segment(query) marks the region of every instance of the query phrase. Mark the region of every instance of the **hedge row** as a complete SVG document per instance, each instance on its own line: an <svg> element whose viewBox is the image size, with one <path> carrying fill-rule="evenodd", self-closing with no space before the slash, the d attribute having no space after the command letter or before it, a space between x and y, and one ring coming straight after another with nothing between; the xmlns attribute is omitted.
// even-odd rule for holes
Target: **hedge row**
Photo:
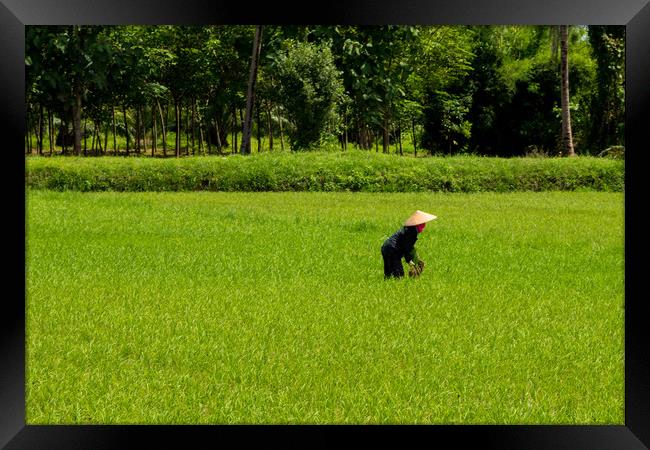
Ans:
<svg viewBox="0 0 650 450"><path fill-rule="evenodd" d="M246 156L235 155L224 157L195 157L174 159L97 157L28 157L26 163L26 183L29 188L40 189L94 191L194 191L198 190L221 191L345 191L390 192L435 191L452 192L578 190L624 191L624 161L592 157L562 158L493 158L469 156L415 158L358 151L332 153L268 153Z"/></svg>

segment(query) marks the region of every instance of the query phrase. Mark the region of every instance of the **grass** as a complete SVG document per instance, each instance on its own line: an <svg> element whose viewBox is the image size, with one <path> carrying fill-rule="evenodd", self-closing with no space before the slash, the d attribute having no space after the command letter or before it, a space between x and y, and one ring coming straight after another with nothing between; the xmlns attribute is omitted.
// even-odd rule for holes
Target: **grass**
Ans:
<svg viewBox="0 0 650 450"><path fill-rule="evenodd" d="M27 191L26 416L27 424L292 423L624 424L624 314L623 193L577 192L451 194L435 193L114 193ZM440 218L427 226L416 246L428 265L420 279L384 280L379 249L383 240L416 208L435 214Z"/></svg>

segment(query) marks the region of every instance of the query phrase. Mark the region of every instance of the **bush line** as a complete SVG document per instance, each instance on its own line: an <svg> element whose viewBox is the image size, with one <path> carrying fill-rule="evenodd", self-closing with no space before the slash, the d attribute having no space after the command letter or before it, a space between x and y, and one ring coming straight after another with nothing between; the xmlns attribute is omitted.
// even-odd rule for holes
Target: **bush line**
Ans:
<svg viewBox="0 0 650 450"><path fill-rule="evenodd" d="M620 160L591 157L563 158L495 158L468 156L415 158L358 151L332 153L319 152L299 153L266 153L247 156L234 155L226 157L213 156L165 159L138 157L126 158L104 157L27 157L26 162L26 186L33 189L96 191L317 191L406 192L432 191L445 192L509 192L513 191L588 190L622 192L624 188L624 162Z"/></svg>

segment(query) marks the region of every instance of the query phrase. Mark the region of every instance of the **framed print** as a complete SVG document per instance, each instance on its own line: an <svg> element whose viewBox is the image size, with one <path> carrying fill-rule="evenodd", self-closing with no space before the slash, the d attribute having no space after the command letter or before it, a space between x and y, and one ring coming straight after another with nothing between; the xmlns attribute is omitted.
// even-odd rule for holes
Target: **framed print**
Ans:
<svg viewBox="0 0 650 450"><path fill-rule="evenodd" d="M648 337L648 310L645 284L647 237L643 173L647 169L647 129L650 124L650 5L644 0L627 0L619 2L573 0L564 2L461 0L455 2L409 0L401 2L354 1L336 5L326 3L298 7L288 2L269 2L260 6L221 1L147 1L106 0L55 2L49 0L2 0L0 4L0 88L3 94L1 123L4 125L5 161L2 185L11 209L4 216L7 262L3 271L4 285L9 287L4 296L0 339L0 445L8 449L34 448L138 448L138 441L154 446L270 445L279 447L333 446L343 441L357 439L371 444L425 442L496 449L644 449L650 447L650 357L645 347ZM368 285L379 282L382 287L391 282L380 276L368 282L364 274L352 279L352 283L341 274L365 269L351 264L329 276L323 266L337 264L328 260L328 252L336 249L312 234L320 234L318 220L326 218L341 229L329 235L333 240L375 233L379 236L386 230L378 230L388 219L367 218L368 212L379 208L355 209L359 204L349 200L357 191L384 192L371 178L385 167L369 169L357 178L334 172L349 170L343 162L328 174L321 164L331 164L323 158L303 183L278 175L281 166L296 177L300 177L298 160L276 161L274 171L248 166L225 166L240 144L244 155L245 141L251 154L252 141L257 145L257 154L267 145L271 151L286 145L299 150L317 142L326 144L298 131L304 123L314 124L314 115L324 118L322 129L333 130L330 153L347 150L348 143L354 141L365 151L379 154L382 144L384 153L403 154L402 144L415 158L451 157L457 147L470 154L473 140L469 136L483 136L498 145L525 146L525 154L499 154L499 149L488 156L537 157L538 162L558 156L525 141L526 136L542 136L544 128L531 125L510 141L496 135L489 125L505 127L539 103L550 73L531 56L524 65L511 61L508 70L499 72L505 81L500 90L517 93L520 104L497 113L483 128L458 118L468 114L474 121L481 115L464 102L466 63L456 63L455 57L465 51L464 43L470 40L449 28L445 33L430 34L427 47L433 65L446 58L451 69L422 74L399 85L384 62L410 50L408 43L396 51L392 43L384 43L373 27L398 26L385 32L397 34L405 26L548 26L546 32L530 33L521 39L543 39L554 45L550 55L567 41L560 34L563 25L583 26L572 42L580 42L584 52L578 58L582 69L575 72L576 79L596 75L595 58L589 57L587 26L609 25L623 30L619 76L625 76L617 113L625 119L616 130L625 145L608 145L608 150L627 149L620 164L623 167L624 185L617 191L625 206L618 210L622 224L613 220L596 223L603 226L618 226L625 241L612 244L612 248L624 247L624 255L602 252L603 244L595 232L593 239L581 238L583 231L577 224L574 231L575 243L559 240L555 244L566 253L580 250L613 259L603 272L621 266L625 276L613 278L622 284L624 292L616 292L625 302L616 323L622 323L624 328L611 335L598 319L608 312L600 303L592 308L567 307L560 310L589 315L594 328L556 329L542 308L552 308L552 298L542 306L530 306L527 314L517 317L517 308L505 305L501 311L511 323L532 321L541 337L557 332L589 354L595 367L576 365L571 373L574 381L584 376L584 386L589 386L565 403L548 397L563 391L534 387L534 376L528 377L529 386L516 390L524 376L507 381L509 367L543 367L542 361L513 366L506 356L484 369L494 380L497 398L474 392L476 403L456 404L460 392L466 392L462 380L444 380L444 368L432 375L430 365L401 370L415 361L409 350L389 341L410 342L418 350L429 343L439 344L445 339L463 341L460 335L471 329L456 332L451 325L436 338L423 335L421 343L410 335L406 338L397 322L419 326L426 330L422 317L451 318L455 314L468 315L472 308L464 309L450 302L448 312L419 314L414 306L406 307L403 316L390 317L379 287ZM206 37L205 56L202 50L174 51L162 46L156 52L134 45L134 58L147 61L140 69L152 73L164 66L169 71L134 88L143 76L126 69L106 81L108 69L95 61L73 68L75 60L64 60L65 50L42 63L60 67L48 75L52 86L70 81L59 76L63 71L75 76L92 73L106 96L105 86L115 82L114 97L109 101L97 94L96 102L114 101L110 108L78 117L79 106L70 106L70 122L65 124L64 114L30 108L29 96L41 95L30 88L30 71L35 63L29 55L31 27L84 25L116 28L140 24L153 30L156 26L187 26L184 37L190 44L195 32L198 40L203 26L239 27L251 36L241 40L235 32ZM166 183L164 170L145 184L121 190L147 191L147 197L131 197L126 207L117 197L101 197L75 209L52 193L33 196L27 182L35 183L26 160L38 146L37 158L49 158L58 146L63 154L68 146L71 157L99 161L118 158L129 175L114 183L138 183L129 171L144 170L127 165L150 155L161 168L166 157L189 160L196 157L224 161L224 176L188 181L196 183L196 190L231 191L232 196L209 200L211 207L193 206L174 219L165 214L173 214L185 200L175 196L168 204L148 192L170 190L155 183ZM406 118L392 128L386 125L388 118L397 122L397 109L380 116L367 113L367 124L374 124L373 131L366 135L357 121L354 126L349 125L352 116L317 109L322 107L317 100L300 113L301 106L284 87L295 81L306 63L316 68L307 72L322 97L341 98L344 83L357 86L359 90L378 82L373 92L349 97L346 112L364 101L373 102L378 110L387 111L388 98L396 102L408 92L424 92L442 99L434 107L419 109L415 102L400 103ZM555 419L562 411L546 411L543 415L528 414L517 407L538 401L573 408L579 395L596 402L600 397L621 395L610 403L623 406L612 414L583 410L568 423ZM364 83L336 81L334 64L325 60L341 62L307 38L309 27L350 27L337 35L323 32L323 41L339 39L347 64L360 63L351 73ZM83 190L119 191L110 178L114 172L107 165L99 178L82 179L90 164L82 163L70 178L58 174L58 184L52 191ZM205 320L200 309L208 305L219 286L206 287L213 278L234 297L259 301L261 307L242 307L233 299L220 313L224 317ZM209 70L193 72L189 81L178 82L179 75L170 68L214 57L219 62L229 58L229 72L208 82ZM421 412L432 404L417 400L417 394L431 400L426 391L430 385L417 389L416 378L439 377L446 393L436 399L446 399L457 406L451 413L442 406L428 414ZM318 196L345 190L346 194L328 207L326 197L315 197L313 206L305 202L306 197L273 197L272 202L239 191L319 190ZM216 113L206 128L194 119L214 112L208 95L222 95L215 91L205 94L213 85L226 92L228 84L239 80L238 91L226 94L240 106ZM182 375L167 383L163 375L147 378L147 370L174 374L174 364L164 359L171 353L196 359L196 378ZM578 128L589 117L589 103L577 105L569 101L562 107L547 107L548 116L531 115L532 120L558 121L563 114L571 112L578 118L574 122ZM167 301L174 296L193 303L138 308L128 302L138 296L148 279L159 288L149 298ZM194 351L183 347L184 334L174 335L183 314L188 314L195 325L184 327L193 330L195 342L200 338L224 344L218 351L209 346L197 346ZM480 332L501 345L528 332L485 320ZM110 278L97 280L92 264L131 260L139 276L127 275L116 268ZM624 361L616 374L599 373L597 367L610 367L602 359L615 359L606 353L614 347L608 341L619 337ZM206 265L227 260L238 265L231 275L217 269L199 269L201 249L218 253L222 247L225 257L205 256ZM476 352L471 354L480 359L480 349L492 348L480 339L465 341L467 348L438 355L442 363L458 361L457 352ZM85 352L106 356L105 364L73 370L61 360L63 356L85 362ZM39 314L38 329L56 340L43 347L29 336L31 314ZM335 348L355 347L348 360L328 359L328 366L319 365L318 358ZM502 224L494 215L484 214L485 230L476 235L483 240L498 233ZM415 118L453 112L439 121L439 128L417 128ZM524 243L528 257L543 259L544 237ZM452 226L464 227L466 221L441 226L457 242L448 249L458 249L466 240ZM319 295L320 312L297 301L284 302L289 297ZM439 185L445 191L477 192L456 178ZM224 374L218 388L207 386L216 372L210 359L217 354ZM129 103L128 89L144 89L150 102L143 104ZM162 248L152 239L148 241L158 220L167 231L158 235L171 243ZM534 66L540 68L534 80L524 86L514 78ZM374 298L376 310L345 306L347 301ZM226 229L225 242L218 248L200 242L201 236L209 240ZM264 378L268 391L246 391L244 383ZM278 50L274 57L254 43L273 38ZM31 241L29 231L44 229L53 242ZM163 31L145 35L163 42L180 36L177 28L171 35ZM438 217L419 210L409 218L425 218L407 226L433 221ZM62 143L52 134L55 119L60 130L74 130ZM443 210L463 211L446 197L436 197ZM352 244L352 238L345 245L353 255L366 257L365 247ZM465 256L470 261L497 266L495 257ZM278 285L273 280L292 278L286 272L313 277ZM426 294L445 302L445 283L430 284L442 292ZM191 220L219 221L204 230L193 228ZM85 284L75 285L61 274L71 269ZM512 279L511 283L522 288L518 299L527 302L525 282ZM372 376L390 395L383 396L372 391ZM115 373L116 360L124 361L131 375ZM329 391L344 386L339 392L349 396L342 399L326 398ZM413 278L427 273L426 264L410 268ZM41 305L30 304L29 292L39 292L37 298L49 300ZM319 320L331 320L331 327L309 331ZM191 405L166 416L163 406ZM531 218L521 218L520 227L538 229ZM30 257L37 250L47 262L37 266ZM88 228L78 232L79 218L88 213ZM585 195L576 217L586 213L590 200ZM424 145L437 140L428 155L415 136L421 135ZM109 240L116 226L129 238ZM61 347L73 339L84 340L71 351ZM247 267L241 267L247 256L253 260L262 254L270 260L249 262ZM139 344L155 348L157 353L139 354ZM516 402L505 400L508 392L523 392ZM75 94L75 83L69 85L70 103L82 96ZM503 416L493 412L498 411L498 393L503 393ZM258 72L257 64L268 64L278 70ZM83 322L97 320L97 330L83 328ZM172 265L196 272L178 276ZM179 232L185 226L195 234L181 239ZM476 297L500 295L488 293L489 281ZM394 327L382 335L379 325L390 322ZM579 279L581 287L596 282L588 276ZM42 170L43 176L65 170L51 167ZM382 182L402 186L382 172ZM293 30L278 38L281 32L265 38L282 27ZM66 378L64 383L49 385L44 380ZM385 405L373 416L372 401ZM55 39L55 32L39 35L36 39ZM558 215L572 207L559 201ZM575 347L566 347L564 358L571 359ZM517 30L502 33L514 43ZM462 369L473 368L480 373L481 362L472 363ZM329 405L320 411L310 410L310 404ZM121 311L119 316L105 312L113 305ZM358 392L350 380L356 377L363 387ZM368 368L368 374L360 370L353 377L349 368ZM277 249L278 242L295 241L284 249ZM404 410L391 416L391 403ZM399 209L397 203L384 206L391 213ZM246 354L246 342L260 346ZM35 287L32 276L48 280ZM68 269L47 270L60 264L70 264ZM119 350L108 346L112 339L119 340ZM363 347L375 341L382 351ZM95 49L100 60L105 51L100 44ZM272 370L287 372L286 378L276 377ZM277 394L285 400L278 403L268 400ZM596 257L575 260L597 264ZM252 358L261 365L245 369ZM395 302L403 292L398 290L389 299ZM192 384L194 390L183 391L182 383ZM38 365L40 358L53 358L48 364ZM49 156L44 128L49 129ZM180 185L187 181L180 176L172 181ZM105 251L104 260L96 260L97 252ZM169 271L157 279L154 270ZM353 27L367 27L367 36ZM545 283L540 289L552 290L554 285ZM219 401L210 401L201 396L217 396ZM229 141L233 152L221 150ZM592 180L599 168L583 178ZM426 185L413 191L423 192L431 189ZM208 323L220 331L202 329ZM358 358L368 356L368 363L358 363ZM138 408L138 414L130 415L129 407ZM556 143L554 134L548 141L551 148ZM415 196L395 197L413 202ZM338 380L327 373L340 371ZM446 85L438 79L455 78ZM562 372L557 373L557 383L562 384ZM569 303L566 292L557 295ZM68 43L55 41L60 50ZM472 78L473 87L484 79ZM206 202L207 195L191 201ZM501 335L504 330L511 330L511 337ZM78 300L65 302L65 294ZM254 186L243 187L252 177ZM400 262L396 271L405 276ZM273 101L284 106L273 110ZM225 130L231 121L234 133ZM131 221L120 222L120 213ZM100 352L92 346L107 345ZM269 249L257 250L269 241ZM469 281L459 276L458 285ZM589 305L587 293L580 298ZM134 38L127 32L120 39ZM300 255L299 268L293 256ZM111 328L117 320L122 328ZM571 185L571 190L588 191ZM110 45L122 45L118 38ZM456 50L444 47L451 42ZM146 256L149 248L156 256ZM290 321L285 314L296 314ZM38 223L29 214L38 215ZM145 138L149 132L154 142Z"/></svg>

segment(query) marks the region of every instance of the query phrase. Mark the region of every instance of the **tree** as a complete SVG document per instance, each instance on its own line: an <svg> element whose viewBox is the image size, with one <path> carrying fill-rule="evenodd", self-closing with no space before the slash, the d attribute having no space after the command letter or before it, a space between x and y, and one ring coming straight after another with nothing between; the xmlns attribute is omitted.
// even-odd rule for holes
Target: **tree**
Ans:
<svg viewBox="0 0 650 450"><path fill-rule="evenodd" d="M35 64L34 68L39 74L36 78L41 82L48 85L48 89L42 89L43 95L58 106L59 114L67 119L71 116L73 127L73 144L74 154L81 154L81 120L82 104L88 93L94 89L103 89L106 85L106 75L111 49L109 44L101 36L102 26L75 26L49 26L40 28L32 27L26 33L26 66ZM64 136L68 131L63 129Z"/></svg>
<svg viewBox="0 0 650 450"><path fill-rule="evenodd" d="M562 84L561 97L562 119L562 131L563 153L567 156L575 156L571 126L571 119L569 105L569 75L568 52L568 25L560 25L560 32L561 60L561 70Z"/></svg>
<svg viewBox="0 0 650 450"><path fill-rule="evenodd" d="M380 82L375 75L375 70L379 67L374 64L376 57L372 54L373 44L370 34L374 31L372 27L362 27L336 27L334 37L335 46L338 50L335 59L337 66L342 73L343 80L346 93L350 100L349 105L344 111L343 123L345 133L350 129L356 131L354 140L363 149L371 148L374 135L374 129L380 128L382 124Z"/></svg>
<svg viewBox="0 0 650 450"><path fill-rule="evenodd" d="M251 152L250 144L252 127L252 116L255 92L255 83L256 83L261 47L261 43L262 25L256 27L250 66L250 72L247 92L246 109L246 113L242 139L241 154L250 154Z"/></svg>
<svg viewBox="0 0 650 450"><path fill-rule="evenodd" d="M344 116L344 131L346 135L351 122L356 122L357 142L363 148L371 148L374 132L379 131L382 137L382 147L384 152L388 152L391 130L403 116L398 109L406 100L407 83L414 69L411 48L419 32L418 26L357 26L355 27L324 27L313 31L318 37L330 40L334 49L335 63L343 75L344 86L352 108L346 108Z"/></svg>
<svg viewBox="0 0 650 450"><path fill-rule="evenodd" d="M424 131L421 144L432 153L437 150L449 153L467 146L471 125L467 119L471 97L471 84L467 82L472 69L471 63L474 56L472 51L473 33L470 28L454 26L437 26L435 27L423 27L419 36L420 43L416 63L416 70L419 75L420 86L416 90L420 92L423 107Z"/></svg>
<svg viewBox="0 0 650 450"><path fill-rule="evenodd" d="M557 153L568 139L567 123L575 152L601 151L603 147L624 142L624 27L572 26L561 41L558 27L502 26L266 26L255 43L256 26L129 26L97 27L73 26L29 26L25 33L26 97L27 114L26 145L35 137L39 154L47 135L67 152L73 142L78 155L81 144L104 141L97 146L105 153L111 128L116 151L117 135L126 136L127 152L151 135L151 156L156 154L156 138L162 134L164 154L167 149L166 132L176 132L175 155L196 153L195 143L216 145L220 152L229 145L233 152L250 151L250 135L256 123L258 138L268 134L270 147L277 129L281 148L288 132L295 149L339 142L342 149L355 142L362 148L401 151L403 130L414 136L413 148L449 152L466 151L503 156L520 155L532 149ZM571 63L563 73L559 52L562 42L571 47ZM244 124L247 129L241 146L236 144ZM115 120L115 107L121 108L119 124ZM570 96L564 95L570 75ZM60 130L55 140L51 136L55 126ZM81 128L87 126L88 134L82 139ZM235 145L227 143L231 134Z"/></svg>
<svg viewBox="0 0 650 450"><path fill-rule="evenodd" d="M504 151L503 144L503 135L504 131L498 122L503 116L505 107L511 100L511 95L501 75L500 70L504 62L504 56L499 50L499 32L496 27L486 26L474 26L473 50L474 56L471 63L473 69L467 79L471 94L471 105L466 118L472 123L469 145L470 152L491 155L496 155Z"/></svg>
<svg viewBox="0 0 650 450"><path fill-rule="evenodd" d="M207 135L210 141L216 144L220 149L229 146L228 139L230 132L240 130L236 120L236 110L242 106L247 83L252 41L251 37L254 33L254 28L250 26L208 26L209 37L206 43L204 52L210 76L208 88L205 92L206 110L206 120L210 126ZM237 146L233 141L233 154Z"/></svg>
<svg viewBox="0 0 650 450"><path fill-rule="evenodd" d="M86 26L72 25L65 33L65 52L67 59L67 72L71 82L70 100L72 104L74 139L74 153L79 156L81 152L81 116L83 99L94 86L103 86L105 82L105 69L109 61L110 49L108 44L97 39L102 28L95 26Z"/></svg>
<svg viewBox="0 0 650 450"><path fill-rule="evenodd" d="M589 132L589 144L595 151L599 152L610 146L624 144L625 108L625 26L589 26L588 35L593 54L597 64L596 73L597 82L593 95L591 107L591 128Z"/></svg>
<svg viewBox="0 0 650 450"><path fill-rule="evenodd" d="M60 110L60 102L57 96L59 85L62 81L59 74L50 65L53 61L52 52L48 52L49 44L56 34L56 30L51 27L25 26L25 75L27 118L27 135L32 136L34 110L38 107L39 111L39 135L38 152L42 154L43 136L43 118L40 112L43 108L47 109L48 120L47 118L50 149L52 153L53 136L52 111ZM31 153L31 145L29 149Z"/></svg>
<svg viewBox="0 0 650 450"><path fill-rule="evenodd" d="M369 62L361 67L361 72L365 71L365 75L372 80L373 94L379 98L380 126L382 133L382 146L384 154L389 151L391 125L398 115L396 111L397 106L404 100L407 80L413 69L412 61L409 60L410 51L410 44L420 32L416 27L408 26L382 26L378 27L363 27L363 33L366 44L364 49Z"/></svg>
<svg viewBox="0 0 650 450"><path fill-rule="evenodd" d="M335 67L329 45L289 40L285 42L286 49L276 55L272 70L278 86L276 102L283 106L289 119L294 127L290 133L292 150L307 149L321 140L328 128L333 129L338 120L337 107L344 95L340 72Z"/></svg>

